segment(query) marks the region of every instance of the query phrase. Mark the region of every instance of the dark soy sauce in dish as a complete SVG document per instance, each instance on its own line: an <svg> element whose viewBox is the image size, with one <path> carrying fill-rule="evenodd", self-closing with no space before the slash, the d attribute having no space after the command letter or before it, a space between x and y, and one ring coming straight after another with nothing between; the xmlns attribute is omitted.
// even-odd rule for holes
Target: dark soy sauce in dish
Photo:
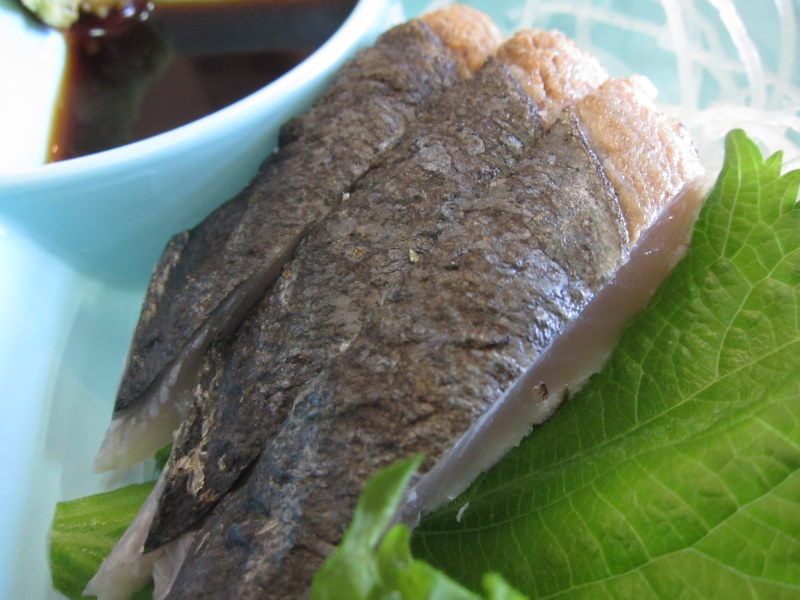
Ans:
<svg viewBox="0 0 800 600"><path fill-rule="evenodd" d="M68 159L108 149L164 132L209 114L250 94L283 74L305 58L330 37L347 17L356 0L211 0L164 2L156 6L137 0L137 4L113 12L104 19L85 16L65 33L68 51L68 61L57 104L48 157L49 162Z"/></svg>

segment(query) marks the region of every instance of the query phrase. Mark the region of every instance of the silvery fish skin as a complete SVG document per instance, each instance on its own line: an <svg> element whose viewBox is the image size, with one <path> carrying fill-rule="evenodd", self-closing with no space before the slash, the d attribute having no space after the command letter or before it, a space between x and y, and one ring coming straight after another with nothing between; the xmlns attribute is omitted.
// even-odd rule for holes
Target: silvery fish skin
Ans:
<svg viewBox="0 0 800 600"><path fill-rule="evenodd" d="M356 340L370 315L391 300L386 293L430 254L446 233L441 227L441 205L488 194L493 182L517 169L520 159L530 153L543 130L535 107L505 65L491 61L473 78L453 86L419 112L417 120L409 125L404 139L359 181L342 204L308 233L271 292L256 306L236 335L212 346L186 418L178 434L167 469L167 481L145 549L153 549L181 534L220 499L261 452L266 441L276 434L293 409L292 404L299 391Z"/></svg>
<svg viewBox="0 0 800 600"><path fill-rule="evenodd" d="M568 112L534 145L528 146L511 174L499 176L485 186L425 198L437 215L431 229L435 243L421 247L415 261L394 282L349 345L309 382L295 390L287 419L267 442L254 468L217 504L199 530L167 597L299 598L306 595L313 573L341 537L364 481L377 469L411 453L424 452L432 462L514 382L625 261L629 250L627 228L615 193L573 116ZM442 166L458 163L441 159Z"/></svg>
<svg viewBox="0 0 800 600"><path fill-rule="evenodd" d="M434 32L419 19L392 29L342 69L335 81L310 111L283 127L279 151L268 159L255 180L242 194L216 211L193 230L179 234L169 243L151 281L134 337L114 410L114 420L94 467L101 470L138 462L167 442L180 420L182 409L174 400L187 396L207 345L234 329L278 274L312 224L338 204L341 198L384 152L399 140L418 108L432 96L458 80L459 60Z"/></svg>

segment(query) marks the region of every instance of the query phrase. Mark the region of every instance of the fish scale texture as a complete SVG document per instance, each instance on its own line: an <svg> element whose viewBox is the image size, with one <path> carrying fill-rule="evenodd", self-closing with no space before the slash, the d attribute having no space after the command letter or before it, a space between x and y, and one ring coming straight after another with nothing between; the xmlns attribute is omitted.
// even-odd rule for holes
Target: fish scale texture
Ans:
<svg viewBox="0 0 800 600"><path fill-rule="evenodd" d="M513 172L496 178L483 187L472 187L429 197L435 216L431 229L437 242L421 249L416 260L388 288L383 299L343 351L295 394L288 417L264 447L255 466L213 510L203 524L168 597L303 598L318 565L340 539L365 480L378 469L412 453L423 452L432 461L502 394L611 276L628 255L627 234L618 201L574 119L569 113L516 159ZM420 148L421 162L432 168L458 164L456 157Z"/></svg>
<svg viewBox="0 0 800 600"><path fill-rule="evenodd" d="M346 190L369 169L379 154L396 143L419 106L436 92L458 80L457 69L451 55L429 28L417 20L392 29L342 69L328 90L308 112L292 121L281 135L284 146L265 163L256 179L239 197L217 210L194 230L180 235L167 248L148 290L115 407L116 414L140 402L150 387L159 384L158 376L177 359L194 334L213 317L224 300L240 287L254 283L264 289L286 261L310 224L336 205Z"/></svg>
<svg viewBox="0 0 800 600"><path fill-rule="evenodd" d="M532 103L503 64L491 62L472 79L453 86L420 112L417 120L409 125L405 138L356 184L347 200L310 232L270 293L258 304L234 337L213 346L168 466L169 476L146 547L156 547L181 533L218 500L261 451L265 442L279 430L300 387L323 371L329 362L348 347L371 314L387 301L386 291L415 266L411 252L425 258L438 243L441 203L482 195L496 178L509 174L540 137L543 128Z"/></svg>

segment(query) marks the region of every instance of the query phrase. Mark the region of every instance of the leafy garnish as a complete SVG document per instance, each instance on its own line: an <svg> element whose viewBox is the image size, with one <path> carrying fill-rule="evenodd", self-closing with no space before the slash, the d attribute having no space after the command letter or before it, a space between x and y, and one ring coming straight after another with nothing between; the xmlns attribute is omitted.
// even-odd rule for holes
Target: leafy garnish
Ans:
<svg viewBox="0 0 800 600"><path fill-rule="evenodd" d="M495 570L532 598L783 598L800 596L800 209L797 204L800 170L780 176L781 154L763 160L756 146L739 130L727 136L725 166L699 218L690 250L647 307L628 326L607 366L548 423L537 430L452 505L424 520L413 539L414 553L475 590L484 572ZM469 508L456 518L456 511L467 502Z"/></svg>
<svg viewBox="0 0 800 600"><path fill-rule="evenodd" d="M428 599L433 600L479 600L483 597L469 591L437 570L411 556L408 529L402 524L393 526L378 545L402 498L404 488L421 462L420 457L397 463L377 473L365 486L358 503L353 519L338 548L327 560L315 576L311 596L312 600L377 600L381 599L406 600ZM522 596L507 585L502 578L492 573L483 578L488 600L525 600Z"/></svg>
<svg viewBox="0 0 800 600"><path fill-rule="evenodd" d="M86 584L135 516L155 483L143 483L128 486L109 492L57 503L50 541L50 563L53 586L68 598L79 599ZM142 600L152 597L152 588L139 591L133 598Z"/></svg>

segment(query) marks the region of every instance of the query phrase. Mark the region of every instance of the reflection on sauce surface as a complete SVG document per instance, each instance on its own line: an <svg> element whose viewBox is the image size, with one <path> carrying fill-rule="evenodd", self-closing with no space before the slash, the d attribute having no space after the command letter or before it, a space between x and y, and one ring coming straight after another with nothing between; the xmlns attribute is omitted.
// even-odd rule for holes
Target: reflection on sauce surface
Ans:
<svg viewBox="0 0 800 600"><path fill-rule="evenodd" d="M275 79L305 58L334 33L350 12L355 0L201 0L197 2L162 3L155 8L142 4L102 20L85 17L65 34L68 46L68 65L56 110L48 161L63 160L111 148L154 135L195 120L242 98Z"/></svg>

